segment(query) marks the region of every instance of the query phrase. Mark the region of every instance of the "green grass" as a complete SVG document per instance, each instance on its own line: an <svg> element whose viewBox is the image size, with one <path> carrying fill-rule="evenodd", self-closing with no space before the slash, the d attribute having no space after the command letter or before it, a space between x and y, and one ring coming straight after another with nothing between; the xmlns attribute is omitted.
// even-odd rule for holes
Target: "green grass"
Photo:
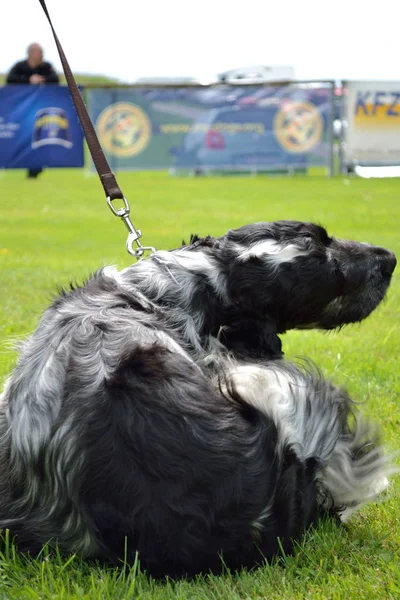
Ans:
<svg viewBox="0 0 400 600"><path fill-rule="evenodd" d="M37 561L21 558L10 544L0 556L0 598L43 599L58 598L113 599L256 599L365 599L400 598L400 509L400 481L395 479L384 503L368 506L344 528L328 523L309 533L293 557L250 573L201 578L192 582L155 583L136 570L110 570L85 564L76 556L67 560L44 553ZM161 248L175 247L192 232L217 235L246 222L292 218L323 222L335 236L352 238L385 246L400 254L400 182L393 180L366 181L353 179L297 178L172 178L160 173L121 173L120 183L131 204L133 222L144 231L143 241ZM106 207L102 190L95 176L82 171L48 171L36 181L27 180L23 171L8 172L0 176L0 377L5 377L15 363L15 353L8 348L8 340L32 331L58 285L81 280L94 269L107 263L125 266L131 262L125 250L125 229ZM367 403L364 410L381 422L389 450L398 449L400 417L398 363L400 354L399 319L400 292L399 279L396 273L387 299L363 324L346 328L339 333L291 332L284 336L284 347L288 357L308 355L338 384L346 385L354 398Z"/></svg>

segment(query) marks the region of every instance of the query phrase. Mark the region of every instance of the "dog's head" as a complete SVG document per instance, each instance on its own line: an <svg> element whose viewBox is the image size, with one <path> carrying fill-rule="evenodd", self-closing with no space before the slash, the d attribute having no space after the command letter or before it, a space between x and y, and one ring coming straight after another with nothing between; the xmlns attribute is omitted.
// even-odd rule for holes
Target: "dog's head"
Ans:
<svg viewBox="0 0 400 600"><path fill-rule="evenodd" d="M221 257L221 266L224 271L228 294L236 306L246 314L261 318L274 319L277 333L294 328L312 328L331 329L350 323L361 321L369 315L383 299L388 288L396 263L395 255L391 251L367 244L330 237L324 228L318 225L293 221L280 221L272 223L255 223L229 232L219 240L219 249L216 255Z"/></svg>
<svg viewBox="0 0 400 600"><path fill-rule="evenodd" d="M388 250L367 244L330 237L324 228L316 224L291 221L280 221L271 223L256 223L232 230L220 238L192 239L192 250L199 250L211 257L219 272L219 279L230 301L230 306L225 312L221 320L223 341L231 348L248 351L251 347L253 356L277 355L280 351L280 344L276 334L293 328L306 329L312 328L331 329L363 320L375 309L385 296L396 264L395 255Z"/></svg>

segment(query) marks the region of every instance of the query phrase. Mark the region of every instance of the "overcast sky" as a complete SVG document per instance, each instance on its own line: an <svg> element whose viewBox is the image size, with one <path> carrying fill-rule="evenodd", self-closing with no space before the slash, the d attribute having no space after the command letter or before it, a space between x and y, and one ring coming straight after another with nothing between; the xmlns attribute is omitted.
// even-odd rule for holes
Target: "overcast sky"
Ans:
<svg viewBox="0 0 400 600"><path fill-rule="evenodd" d="M48 0L47 5L74 72L100 73L130 81L140 77L163 76L192 76L206 79L223 70L250 65L292 65L298 79L324 78L363 79L400 79L400 0L365 1L357 0L265 0L261 1L205 0L198 2L187 0ZM14 62L24 58L26 46L35 40L44 46L46 57L57 69L61 68L48 23L37 0L12 0L1 5L0 72L6 72Z"/></svg>

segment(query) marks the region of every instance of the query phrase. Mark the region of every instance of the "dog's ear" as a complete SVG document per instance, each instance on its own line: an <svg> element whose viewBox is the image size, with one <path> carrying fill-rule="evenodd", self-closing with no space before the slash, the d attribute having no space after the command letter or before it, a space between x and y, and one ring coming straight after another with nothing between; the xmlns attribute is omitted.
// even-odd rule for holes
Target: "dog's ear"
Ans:
<svg viewBox="0 0 400 600"><path fill-rule="evenodd" d="M242 317L237 322L221 327L219 334L219 339L237 358L246 359L274 359L283 357L281 340L274 330L271 322L257 319L253 319L246 317Z"/></svg>

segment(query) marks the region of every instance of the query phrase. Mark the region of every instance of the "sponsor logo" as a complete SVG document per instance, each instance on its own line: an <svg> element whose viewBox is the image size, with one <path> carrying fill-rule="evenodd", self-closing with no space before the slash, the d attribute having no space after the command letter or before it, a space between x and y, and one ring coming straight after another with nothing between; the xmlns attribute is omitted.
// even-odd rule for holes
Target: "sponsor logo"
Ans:
<svg viewBox="0 0 400 600"><path fill-rule="evenodd" d="M310 102L289 101L283 105L278 112L274 120L274 133L281 146L290 153L304 153L311 150L321 139L323 130L323 121L317 108Z"/></svg>
<svg viewBox="0 0 400 600"><path fill-rule="evenodd" d="M69 149L73 146L67 113L63 109L55 107L48 107L38 111L35 116L34 128L31 145L33 149L48 145L59 145Z"/></svg>
<svg viewBox="0 0 400 600"><path fill-rule="evenodd" d="M119 102L106 107L99 116L97 122L97 130L99 137L104 149L111 154L120 157L128 157L140 154L147 146L151 137L151 123L145 112L139 107L131 103L125 102Z"/></svg>
<svg viewBox="0 0 400 600"><path fill-rule="evenodd" d="M354 122L356 126L365 127L380 127L391 128L400 126L400 92L388 91L358 91L355 99L354 108Z"/></svg>

